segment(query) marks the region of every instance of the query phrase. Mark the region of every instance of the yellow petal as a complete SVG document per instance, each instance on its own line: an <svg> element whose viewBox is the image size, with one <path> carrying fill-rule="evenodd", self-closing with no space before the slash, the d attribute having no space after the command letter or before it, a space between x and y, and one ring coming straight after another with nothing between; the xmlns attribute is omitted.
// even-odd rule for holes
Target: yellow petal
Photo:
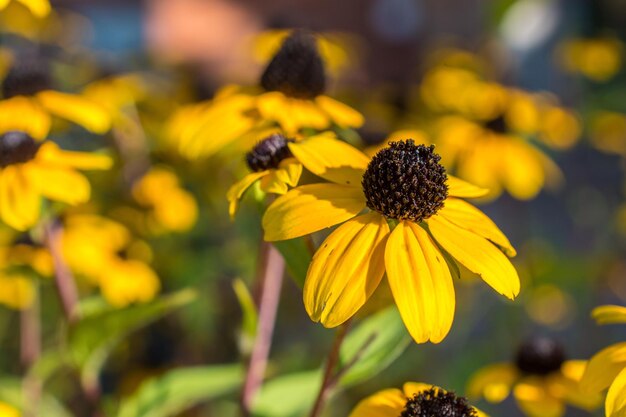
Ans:
<svg viewBox="0 0 626 417"><path fill-rule="evenodd" d="M342 103L327 96L317 96L315 100L320 107L329 115L336 125L343 128L358 128L362 126L364 122L364 116L354 109Z"/></svg>
<svg viewBox="0 0 626 417"><path fill-rule="evenodd" d="M580 381L584 373L588 361L580 360L570 360L564 362L559 373L555 373L548 377L552 388L554 392L562 392L564 398L567 403L590 411L598 407L602 402L602 395L599 393L590 393L583 390Z"/></svg>
<svg viewBox="0 0 626 417"><path fill-rule="evenodd" d="M450 197L471 198L483 197L489 193L489 190L484 188L479 187L453 176L447 174L447 182L449 195Z"/></svg>
<svg viewBox="0 0 626 417"><path fill-rule="evenodd" d="M330 124L328 117L317 107L313 101L300 99L288 98L287 102L290 107L290 113L291 117L296 124L298 128L312 128L320 130L329 126ZM278 120L280 122L282 118Z"/></svg>
<svg viewBox="0 0 626 417"><path fill-rule="evenodd" d="M407 398L413 398L413 396L420 393L424 391L430 390L432 388L439 388L431 384L429 384L418 382L406 382L403 386L403 392Z"/></svg>
<svg viewBox="0 0 626 417"><path fill-rule="evenodd" d="M263 218L263 227L265 231L265 240L272 241L291 239L309 234L341 223L359 214L365 207L365 198L360 188L335 184L312 184L298 187L290 191L273 202L267 209Z"/></svg>
<svg viewBox="0 0 626 417"><path fill-rule="evenodd" d="M325 327L336 327L350 318L362 307L377 287L385 273L384 252L385 243L389 230L386 220L379 213L369 213L350 220L338 228L327 237L315 254L309 267L304 287L303 297L306 310L313 321L320 321Z"/></svg>
<svg viewBox="0 0 626 417"><path fill-rule="evenodd" d="M288 187L285 182L278 178L276 170L271 170L268 175L262 178L260 182L260 189L266 193L270 193L282 195L288 191Z"/></svg>
<svg viewBox="0 0 626 417"><path fill-rule="evenodd" d="M238 209L239 201L242 197L246 190L255 182L268 174L268 170L265 171L252 173L247 175L241 180L236 183L228 190L226 195L229 203L229 214L232 220L234 218Z"/></svg>
<svg viewBox="0 0 626 417"><path fill-rule="evenodd" d="M591 314L598 324L613 324L626 323L626 307L622 306L612 305L603 305L605 306L600 306L594 309Z"/></svg>
<svg viewBox="0 0 626 417"><path fill-rule="evenodd" d="M624 368L617 376L611 385L608 391L605 404L606 417L626 417L626 368Z"/></svg>
<svg viewBox="0 0 626 417"><path fill-rule="evenodd" d="M360 401L350 414L350 417L398 417L405 407L407 399L400 390L395 388L380 391Z"/></svg>
<svg viewBox="0 0 626 417"><path fill-rule="evenodd" d="M61 150L54 142L45 142L38 151L36 157L37 161L50 166L67 167L89 170L102 170L109 169L112 165L112 160L109 156L83 152L77 152Z"/></svg>
<svg viewBox="0 0 626 417"><path fill-rule="evenodd" d="M534 198L545 184L545 173L541 158L538 157L536 150L526 143L519 140L509 140L502 144L500 158L500 167L502 171L504 184L506 188L513 197L522 200L526 200Z"/></svg>
<svg viewBox="0 0 626 417"><path fill-rule="evenodd" d="M427 220L428 226L438 243L459 262L471 271L481 276L484 281L499 293L513 300L518 295L520 288L520 281L516 270L504 254L490 242L482 237L459 227L438 214Z"/></svg>
<svg viewBox="0 0 626 417"><path fill-rule="evenodd" d="M294 156L311 172L321 177L333 182L357 186L361 184L362 175L369 162L369 158L364 154L355 148L348 144L328 135L318 135L296 143L290 143L289 147Z"/></svg>
<svg viewBox="0 0 626 417"><path fill-rule="evenodd" d="M484 398L489 402L494 403L499 403L507 398L513 385L520 374L513 365L506 363L489 365L482 369L472 376L468 385L467 392L469 397L473 399Z"/></svg>
<svg viewBox="0 0 626 417"><path fill-rule="evenodd" d="M16 165L14 166L7 166L0 171L0 213L3 221L12 227L18 230L25 230L35 225L39 217L40 209L40 196L30 182L24 171L24 165Z"/></svg>
<svg viewBox="0 0 626 417"><path fill-rule="evenodd" d="M608 387L617 375L626 365L626 342L622 342L610 346L602 350L593 356L589 361L581 382L581 386L588 392L599 392Z"/></svg>
<svg viewBox="0 0 626 417"><path fill-rule="evenodd" d="M549 394L546 388L540 379L530 379L526 381L518 384L514 387L514 396L521 410L529 417L561 417L565 411L565 406L563 402Z"/></svg>
<svg viewBox="0 0 626 417"><path fill-rule="evenodd" d="M417 343L424 343L428 341L435 343L441 342L449 332L453 321L455 308L455 294L450 271L444 258L426 231L413 222L401 221L389 237L385 253L385 262L389 284L394 298L407 329Z"/></svg>
<svg viewBox="0 0 626 417"><path fill-rule="evenodd" d="M7 7L11 0L0 0L0 10L2 10Z"/></svg>
<svg viewBox="0 0 626 417"><path fill-rule="evenodd" d="M64 202L71 205L74 205L88 201L90 196L90 186L85 176L78 172L68 169L38 164L27 164L24 169L29 178L29 182L44 196L52 200Z"/></svg>
<svg viewBox="0 0 626 417"><path fill-rule="evenodd" d="M51 124L51 120L50 115L41 108L42 107L29 97L18 96L9 99L0 101L0 133L4 133L8 131L17 130L23 131L27 133L37 140L42 140L46 138L49 132Z"/></svg>
<svg viewBox="0 0 626 417"><path fill-rule="evenodd" d="M68 94L50 90L46 90L37 94L38 101L51 113L61 118L68 120L77 124L92 132L100 134L106 133L111 128L111 119L105 108L97 103L78 95Z"/></svg>
<svg viewBox="0 0 626 417"><path fill-rule="evenodd" d="M300 127L292 113L292 107L289 99L279 92L268 92L257 97L257 108L259 112L264 120L276 121L279 123L286 133L291 134L297 132Z"/></svg>
<svg viewBox="0 0 626 417"><path fill-rule="evenodd" d="M289 158L282 161L281 162L278 169L276 171L276 177L281 181L288 185L294 187L298 184L302 171L302 164L294 158Z"/></svg>
<svg viewBox="0 0 626 417"><path fill-rule="evenodd" d="M493 221L477 208L462 200L454 198L449 198L445 200L445 205L438 213L457 226L467 230L493 242L502 248L508 256L512 257L516 255L516 251L512 246L508 239L500 230Z"/></svg>
<svg viewBox="0 0 626 417"><path fill-rule="evenodd" d="M18 0L23 4L31 10L32 14L40 18L46 17L50 12L51 8L50 4L48 0Z"/></svg>

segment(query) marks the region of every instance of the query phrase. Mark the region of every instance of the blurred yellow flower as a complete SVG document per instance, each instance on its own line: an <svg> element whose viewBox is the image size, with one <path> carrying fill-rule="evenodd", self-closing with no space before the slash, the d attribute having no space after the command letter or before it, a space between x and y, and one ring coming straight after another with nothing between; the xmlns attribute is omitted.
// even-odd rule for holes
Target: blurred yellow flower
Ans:
<svg viewBox="0 0 626 417"><path fill-rule="evenodd" d="M101 274L100 283L100 288L103 295L108 302L115 307L124 307L132 303L141 303L150 301L156 297L160 290L160 282L154 271L144 263L136 260L125 260L117 259L107 264L107 270Z"/></svg>
<svg viewBox="0 0 626 417"><path fill-rule="evenodd" d="M21 415L20 411L16 408L6 403L0 401L0 417L21 417Z"/></svg>
<svg viewBox="0 0 626 417"><path fill-rule="evenodd" d="M577 39L567 40L558 50L562 64L567 71L581 74L594 81L602 82L607 81L614 77L620 70L622 66L623 56L623 44L619 39L612 37L597 37L599 38Z"/></svg>
<svg viewBox="0 0 626 417"><path fill-rule="evenodd" d="M561 345L553 339L542 337L535 337L523 343L518 350L514 363L500 363L487 366L473 375L469 383L467 391L470 399L483 398L492 403L500 403L512 393L521 411L529 417L559 417L563 415L567 404L587 410L594 410L601 402L600 396L585 394L579 386L587 361L575 360L566 360L564 351Z"/></svg>
<svg viewBox="0 0 626 417"><path fill-rule="evenodd" d="M515 250L506 237L486 215L460 198L480 197L487 191L447 175L432 147L418 146L411 140L392 143L369 160L364 154L344 155L345 165L341 170L327 170L323 164L306 167L313 173L332 182L297 187L275 200L268 208L263 218L266 241L274 241L295 238L344 223L330 234L313 257L304 286L304 304L310 317L328 327L335 327L350 319L366 302L386 274L394 298L407 329L417 343L441 342L451 329L455 310L455 294L452 276L458 274L457 261L476 274L499 293L513 300L520 291L520 282L516 271L505 255L514 256ZM360 215L367 206L371 211Z"/></svg>
<svg viewBox="0 0 626 417"><path fill-rule="evenodd" d="M18 2L25 6L36 16L40 18L46 17L51 11L49 0L13 0L14 2ZM0 10L4 9L13 1L11 0L0 0Z"/></svg>
<svg viewBox="0 0 626 417"><path fill-rule="evenodd" d="M581 381L581 385L588 393L599 394L608 388L605 403L605 411L606 417L623 417L626 412L626 342L620 342L603 349L591 358ZM593 310L592 315L598 324L626 324L626 307L613 305L604 305Z"/></svg>
<svg viewBox="0 0 626 417"><path fill-rule="evenodd" d="M488 417L485 413L470 405L466 398L457 396L453 393L436 386L429 384L414 382L408 382L403 385L403 390L393 388L382 390L360 401L352 411L349 417L400 417L426 416L449 417Z"/></svg>
<svg viewBox="0 0 626 417"><path fill-rule="evenodd" d="M0 218L8 225L18 230L25 230L35 225L39 219L42 198L74 205L85 202L90 198L90 186L88 180L76 169L108 169L112 162L108 156L61 150L57 145L48 141L39 144L27 133L20 131L10 131L0 135Z"/></svg>
<svg viewBox="0 0 626 417"><path fill-rule="evenodd" d="M618 112L602 111L592 116L589 128L591 141L594 147L605 152L615 153L619 155L626 156L626 115Z"/></svg>

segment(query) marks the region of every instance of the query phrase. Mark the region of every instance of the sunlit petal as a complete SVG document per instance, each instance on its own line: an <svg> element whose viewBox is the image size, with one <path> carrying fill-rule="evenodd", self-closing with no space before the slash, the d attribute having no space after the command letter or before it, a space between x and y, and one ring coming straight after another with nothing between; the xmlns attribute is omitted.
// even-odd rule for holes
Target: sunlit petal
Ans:
<svg viewBox="0 0 626 417"><path fill-rule="evenodd" d="M351 413L349 417L398 417L404 409L407 399L399 389L385 389L360 401Z"/></svg>
<svg viewBox="0 0 626 417"><path fill-rule="evenodd" d="M476 186L451 175L447 175L447 182L449 195L450 197L471 198L482 197L488 194L490 190Z"/></svg>
<svg viewBox="0 0 626 417"><path fill-rule="evenodd" d="M624 368L617 376L611 385L608 391L605 404L606 415L609 417L626 417L626 368Z"/></svg>
<svg viewBox="0 0 626 417"><path fill-rule="evenodd" d="M57 91L47 90L37 94L38 102L51 113L59 117L73 122L92 132L102 134L107 132L111 126L111 120L110 116L104 107L82 96L63 93Z"/></svg>
<svg viewBox="0 0 626 417"><path fill-rule="evenodd" d="M626 307L622 306L612 305L603 305L605 306L600 306L594 309L591 314L598 324L615 324L626 323Z"/></svg>
<svg viewBox="0 0 626 417"><path fill-rule="evenodd" d="M626 342L622 342L610 346L602 350L593 356L588 363L585 372L581 381L581 386L586 390L590 392L599 392L608 387L620 371L626 367Z"/></svg>
<svg viewBox="0 0 626 417"><path fill-rule="evenodd" d="M260 172L257 172L246 175L245 177L230 187L228 191L226 196L229 203L229 214L231 218L234 218L238 209L239 201L242 197L246 190L256 181L268 174L268 171L264 171Z"/></svg>

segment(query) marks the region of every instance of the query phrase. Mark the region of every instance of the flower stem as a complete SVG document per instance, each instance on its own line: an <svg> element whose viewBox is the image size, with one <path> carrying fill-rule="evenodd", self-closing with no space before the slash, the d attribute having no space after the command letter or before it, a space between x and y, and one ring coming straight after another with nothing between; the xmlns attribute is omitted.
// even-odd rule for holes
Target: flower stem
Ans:
<svg viewBox="0 0 626 417"><path fill-rule="evenodd" d="M263 243L262 290L259 306L259 314L257 332L250 359L242 394L242 407L244 415L250 415L254 398L260 387L266 370L275 324L276 315L280 297L285 267L285 262L282 256L274 246L268 243Z"/></svg>
<svg viewBox="0 0 626 417"><path fill-rule="evenodd" d="M55 274L55 283L65 316L69 323L74 323L78 318L78 312L77 308L78 300L78 295L73 275L63 258L61 246L61 242L63 231L62 225L57 221L50 221L45 228L45 243L53 259Z"/></svg>
<svg viewBox="0 0 626 417"><path fill-rule="evenodd" d="M38 283L34 283L34 298L31 305L20 311L20 347L21 361L23 366L27 370L39 359L41 352L41 334L40 303ZM35 417L39 414L38 410L41 394L41 386L40 382L35 376L28 373L24 379L22 387L24 398L26 399L24 407L26 417Z"/></svg>

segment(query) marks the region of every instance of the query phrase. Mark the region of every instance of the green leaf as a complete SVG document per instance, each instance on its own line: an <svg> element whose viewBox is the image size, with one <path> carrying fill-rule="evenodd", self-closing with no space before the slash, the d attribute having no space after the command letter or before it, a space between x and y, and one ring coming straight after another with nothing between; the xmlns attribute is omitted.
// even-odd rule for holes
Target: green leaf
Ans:
<svg viewBox="0 0 626 417"><path fill-rule="evenodd" d="M307 274L308 268L312 258L311 252L307 242L306 237L302 237L288 240L273 242L274 245L283 256L285 260L287 269L290 275L298 285L302 288Z"/></svg>
<svg viewBox="0 0 626 417"><path fill-rule="evenodd" d="M73 363L81 370L81 379L86 387L93 386L104 363L113 349L124 337L171 312L187 304L195 299L195 294L193 290L186 289L158 299L149 303L133 305L129 307L121 309L110 307L94 309L92 314L84 317L74 326L70 329L69 340L69 354Z"/></svg>
<svg viewBox="0 0 626 417"><path fill-rule="evenodd" d="M241 386L243 379L242 367L236 364L181 368L170 371L163 375L149 380L142 384L135 394L122 402L117 417L163 417L176 416L187 409L200 403L208 401L233 392Z"/></svg>
<svg viewBox="0 0 626 417"><path fill-rule="evenodd" d="M318 370L302 372L278 377L267 382L262 387L254 404L253 412L253 416L258 417L300 417L306 415L313 405L322 381L322 371Z"/></svg>
<svg viewBox="0 0 626 417"><path fill-rule="evenodd" d="M258 314L256 305L245 283L240 279L235 279L232 284L242 312L242 321L239 340L239 348L243 355L247 357L251 353L257 332Z"/></svg>
<svg viewBox="0 0 626 417"><path fill-rule="evenodd" d="M347 335L340 349L340 368L349 364L349 368L341 378L340 385L346 387L366 380L376 375L392 363L397 357L401 355L411 341L410 337L395 306L391 306L365 319Z"/></svg>
<svg viewBox="0 0 626 417"><path fill-rule="evenodd" d="M25 412L25 407L24 406L28 400L24 396L24 390L23 381L12 378L2 378L0 381L0 401L7 403L20 410ZM43 393L40 399L39 408L41 415L45 415L47 417L73 417L71 413L63 407L59 401L56 398L49 394Z"/></svg>

